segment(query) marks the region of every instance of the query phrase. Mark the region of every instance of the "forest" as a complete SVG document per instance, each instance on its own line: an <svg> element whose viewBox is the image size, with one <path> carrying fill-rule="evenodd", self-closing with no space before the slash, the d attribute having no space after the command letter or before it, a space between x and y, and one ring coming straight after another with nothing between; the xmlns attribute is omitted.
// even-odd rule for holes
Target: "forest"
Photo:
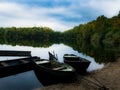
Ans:
<svg viewBox="0 0 120 90"><path fill-rule="evenodd" d="M5 28L1 27L0 30L0 43L3 44L19 45L31 46L38 47L46 47L50 46L53 42L59 42L60 40L59 41L60 37L61 33L56 31L56 32L51 29L47 27L30 27L32 28L28 27L17 28L15 27L9 27ZM59 37L57 37L58 35Z"/></svg>
<svg viewBox="0 0 120 90"><path fill-rule="evenodd" d="M8 44L9 43L14 42L14 44L24 40L24 41L34 43L35 42L40 43L45 42L43 43L52 42L58 42L73 41L78 44L79 43L88 42L93 45L103 45L107 47L115 46L119 46L120 44L120 12L118 15L110 18L108 18L103 15L97 17L97 19L90 22L83 24L78 25L80 26L76 26L69 30L63 32L55 31L51 29L48 27L18 27L20 28L14 27L0 27L0 43L4 43ZM22 44L24 45L25 42Z"/></svg>
<svg viewBox="0 0 120 90"><path fill-rule="evenodd" d="M78 26L77 26L70 30L64 32L63 35L64 33L64 38L69 39L67 40L72 39L76 40L76 42L89 42L93 45L97 45L102 44L106 46L106 47L115 46L119 46L120 44L120 14L119 12L118 16L115 16L111 18L108 18L103 15L98 17L97 19L92 21L85 24L81 24Z"/></svg>

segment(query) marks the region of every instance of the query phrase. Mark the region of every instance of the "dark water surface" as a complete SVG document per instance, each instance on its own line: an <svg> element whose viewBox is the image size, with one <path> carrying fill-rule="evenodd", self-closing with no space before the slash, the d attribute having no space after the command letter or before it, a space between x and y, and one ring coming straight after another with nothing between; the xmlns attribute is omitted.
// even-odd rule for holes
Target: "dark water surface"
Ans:
<svg viewBox="0 0 120 90"><path fill-rule="evenodd" d="M14 75L2 78L0 78L0 90L33 90L37 88L42 87L41 83L39 82L35 75L33 70L26 72Z"/></svg>

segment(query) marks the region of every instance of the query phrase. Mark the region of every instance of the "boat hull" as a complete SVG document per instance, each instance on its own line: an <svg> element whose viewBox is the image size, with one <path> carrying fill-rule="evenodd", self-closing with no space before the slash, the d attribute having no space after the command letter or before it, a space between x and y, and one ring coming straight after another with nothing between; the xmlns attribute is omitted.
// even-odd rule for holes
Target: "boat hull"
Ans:
<svg viewBox="0 0 120 90"><path fill-rule="evenodd" d="M0 61L0 78L12 75L27 71L34 69L33 68L33 61L30 59L34 59L30 57L31 58L27 58L17 59L4 61ZM9 65L3 66L2 64L3 62L7 64ZM24 63L20 61L20 60L24 60Z"/></svg>
<svg viewBox="0 0 120 90"><path fill-rule="evenodd" d="M34 70L36 75L38 79L44 86L52 84L60 83L69 82L73 82L75 80L76 76L76 71L75 70L71 71L66 71L54 70L47 68L42 65L37 66L39 65L35 65L35 66Z"/></svg>
<svg viewBox="0 0 120 90"><path fill-rule="evenodd" d="M86 74L87 71L86 71L91 62L87 60L76 56L77 57L70 57L71 56L70 55L64 56L64 63L66 63L70 65L75 68L78 74ZM69 56L68 58L67 56L68 56Z"/></svg>
<svg viewBox="0 0 120 90"><path fill-rule="evenodd" d="M81 74L85 74L86 73L86 69L87 69L90 63L91 62L71 62L64 60L64 62L70 65L76 69L77 73Z"/></svg>

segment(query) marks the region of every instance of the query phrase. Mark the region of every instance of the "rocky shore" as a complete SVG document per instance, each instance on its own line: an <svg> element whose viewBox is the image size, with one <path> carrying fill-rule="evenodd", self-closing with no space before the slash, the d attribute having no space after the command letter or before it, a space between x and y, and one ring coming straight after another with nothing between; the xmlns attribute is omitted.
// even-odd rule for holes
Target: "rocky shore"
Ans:
<svg viewBox="0 0 120 90"><path fill-rule="evenodd" d="M103 84L106 88L106 89L111 90L120 90L120 58L118 58L116 62L113 62L106 64L104 68L100 70L94 71L85 76L86 77L81 78L81 76L78 77L78 81L71 83L63 83L54 85L46 86L42 88L36 90L100 90L98 89L103 90L105 90L105 88L102 88ZM98 86L99 85L101 86Z"/></svg>

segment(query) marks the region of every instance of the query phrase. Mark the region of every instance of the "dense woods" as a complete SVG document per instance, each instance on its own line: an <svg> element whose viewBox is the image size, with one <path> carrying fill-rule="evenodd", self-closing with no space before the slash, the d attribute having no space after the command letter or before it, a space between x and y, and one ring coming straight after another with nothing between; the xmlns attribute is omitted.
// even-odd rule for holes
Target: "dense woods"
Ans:
<svg viewBox="0 0 120 90"><path fill-rule="evenodd" d="M57 36L59 35L60 36L60 32L56 32L51 29L47 27L36 27L28 28L30 27L26 28L21 28L12 27L8 28L0 28L0 43L10 44L14 45L18 44L19 45L36 46L46 47L46 45L48 46L52 44L49 42L56 42L58 41L60 37L59 38ZM43 44L44 42L44 46Z"/></svg>
<svg viewBox="0 0 120 90"><path fill-rule="evenodd" d="M20 42L18 41L23 40L41 42L59 42L64 40L65 41L72 41L72 40L77 43L89 42L93 45L97 45L102 44L109 47L114 45L116 46L120 45L120 14L119 12L118 16L115 16L111 18L108 18L103 15L98 17L97 19L92 21L85 24L81 24L78 26L76 26L72 29L64 32L60 32L54 31L51 29L47 27L35 27L29 28L31 27L25 28L15 28L17 27L3 28L1 26L0 31L0 42L3 43L3 39L5 43L12 42Z"/></svg>
<svg viewBox="0 0 120 90"><path fill-rule="evenodd" d="M111 18L108 18L103 15L98 17L96 20L89 22L86 24L82 24L73 28L74 29L69 30L64 32L64 37L69 40L70 39L75 39L77 43L78 41L78 43L81 42L89 42L94 45L97 45L102 44L108 46L108 47L112 46L116 45L114 46L119 46L120 44L120 14L119 12L118 16L115 16Z"/></svg>

